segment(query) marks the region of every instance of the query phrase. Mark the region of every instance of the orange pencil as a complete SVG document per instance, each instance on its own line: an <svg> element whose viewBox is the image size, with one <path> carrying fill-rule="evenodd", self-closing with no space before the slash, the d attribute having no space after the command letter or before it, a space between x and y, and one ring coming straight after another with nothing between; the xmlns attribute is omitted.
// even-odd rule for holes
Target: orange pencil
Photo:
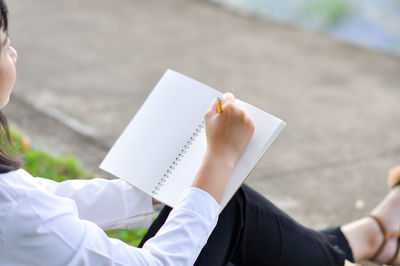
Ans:
<svg viewBox="0 0 400 266"><path fill-rule="evenodd" d="M222 100L219 96L217 99L218 103L217 104L217 112L219 115L222 111Z"/></svg>

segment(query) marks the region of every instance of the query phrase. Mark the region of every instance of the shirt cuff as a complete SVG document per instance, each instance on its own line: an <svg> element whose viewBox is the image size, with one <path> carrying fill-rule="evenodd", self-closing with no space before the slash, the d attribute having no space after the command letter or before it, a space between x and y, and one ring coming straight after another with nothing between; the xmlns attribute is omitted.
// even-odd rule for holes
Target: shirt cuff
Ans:
<svg viewBox="0 0 400 266"><path fill-rule="evenodd" d="M209 222L217 220L220 210L220 206L214 198L210 194L203 190L199 188L195 187L190 187L185 189L180 198L180 199L174 209L178 209L182 208L184 209L188 209L200 215L204 220Z"/></svg>
<svg viewBox="0 0 400 266"><path fill-rule="evenodd" d="M125 218L114 221L106 224L102 224L101 227L103 230L124 229L133 229L148 228L153 221L154 212L152 202L152 197L142 191L122 180L119 182L123 182L123 188L125 188L121 191L123 194L123 203L125 215L124 216Z"/></svg>
<svg viewBox="0 0 400 266"><path fill-rule="evenodd" d="M127 184L127 190L125 191L126 209L129 219L133 219L137 218L137 223L135 223L135 228L148 228L151 224L153 220L153 212L152 197L144 192L129 184ZM143 214L137 217L131 217L131 213L139 213ZM140 204L131 204L135 202L140 202ZM140 210L137 209L140 208Z"/></svg>
<svg viewBox="0 0 400 266"><path fill-rule="evenodd" d="M196 187L190 187L185 189L177 203L170 213L164 224L159 230L155 236L147 241L142 248L150 253L160 261L160 265L193 265L212 232L217 224L220 206L210 194Z"/></svg>

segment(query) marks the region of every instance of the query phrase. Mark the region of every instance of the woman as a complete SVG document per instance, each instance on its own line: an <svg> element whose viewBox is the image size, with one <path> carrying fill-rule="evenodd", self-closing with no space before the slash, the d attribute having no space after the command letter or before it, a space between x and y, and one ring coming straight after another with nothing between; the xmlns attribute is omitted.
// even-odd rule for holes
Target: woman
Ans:
<svg viewBox="0 0 400 266"><path fill-rule="evenodd" d="M259 194L247 186L242 186L218 218L220 199L228 177L235 164L245 149L254 131L254 127L247 114L235 102L233 95L225 94L223 98L223 113L217 114L215 100L205 116L207 143L207 152L191 188L186 190L173 210L165 207L141 243L141 248L131 247L120 241L108 237L102 229L142 226L151 212L151 198L120 180L72 180L60 183L34 177L20 168L20 163L4 152L4 146L0 147L0 265L217 265L224 265L231 262L237 265L338 265L372 258L377 262L388 261L397 256L397 240L390 235L383 241L386 230L397 231L400 224L400 213L396 207L400 202L400 189L396 186L372 213L379 219L367 217L346 225L321 232L317 232L303 227L287 216ZM17 54L9 42L7 28L7 9L4 0L0 0L0 108L4 107L8 102L16 78L15 69ZM4 136L9 136L5 116L0 116Z"/></svg>

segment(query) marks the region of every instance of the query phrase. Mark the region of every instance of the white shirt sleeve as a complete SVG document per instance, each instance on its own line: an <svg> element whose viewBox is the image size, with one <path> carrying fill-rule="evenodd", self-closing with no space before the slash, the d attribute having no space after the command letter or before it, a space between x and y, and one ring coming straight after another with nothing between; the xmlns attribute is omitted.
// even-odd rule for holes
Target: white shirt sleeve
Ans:
<svg viewBox="0 0 400 266"><path fill-rule="evenodd" d="M181 199L175 207L170 213L163 227L161 227L157 234L146 242L143 248L159 260L162 265L193 265L216 225L220 209L218 203L206 192L200 189L192 187L185 191Z"/></svg>
<svg viewBox="0 0 400 266"><path fill-rule="evenodd" d="M29 179L17 180L19 175L15 174L0 175L0 265L113 265L117 266L128 265L193 265L202 248L216 225L220 208L216 201L207 193L197 188L188 188L184 193L163 226L153 239L148 240L142 249L130 246L118 240L107 237L103 230L93 222L80 219L78 213L75 201L49 193L39 185L35 179Z"/></svg>
<svg viewBox="0 0 400 266"><path fill-rule="evenodd" d="M74 200L78 209L79 218L91 221L95 223L105 230L116 229L148 228L153 220L153 214L152 199L149 195L130 185L126 182L120 179L109 180L99 178L87 180L70 180L62 182L56 182L48 179L37 177L36 179L42 186L47 191L52 194Z"/></svg>

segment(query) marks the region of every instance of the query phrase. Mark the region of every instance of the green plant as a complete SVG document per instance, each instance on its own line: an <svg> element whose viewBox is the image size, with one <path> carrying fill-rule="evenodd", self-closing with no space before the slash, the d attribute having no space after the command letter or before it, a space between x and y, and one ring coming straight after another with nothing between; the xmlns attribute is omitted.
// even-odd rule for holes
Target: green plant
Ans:
<svg viewBox="0 0 400 266"><path fill-rule="evenodd" d="M355 5L353 1L349 0L310 0L305 2L305 3L299 10L301 16L305 17L306 20L311 22L316 23L323 27L332 27L337 25L343 21L351 15L355 9Z"/></svg>
<svg viewBox="0 0 400 266"><path fill-rule="evenodd" d="M132 246L133 246L137 247L147 231L147 229L136 229L128 230L124 229L121 229L117 230L111 230L106 232L109 237L120 239L122 241Z"/></svg>
<svg viewBox="0 0 400 266"><path fill-rule="evenodd" d="M13 142L14 150L9 151L22 159L23 163L22 167L27 171L34 176L38 176L60 182L71 179L88 179L94 176L83 169L77 159L71 156L53 156L44 151L36 149L32 149L29 137L25 136L13 128L10 133ZM119 239L130 245L137 246L140 242L140 241L147 231L147 229L135 229L131 230L117 230L107 231L106 233L111 237Z"/></svg>

